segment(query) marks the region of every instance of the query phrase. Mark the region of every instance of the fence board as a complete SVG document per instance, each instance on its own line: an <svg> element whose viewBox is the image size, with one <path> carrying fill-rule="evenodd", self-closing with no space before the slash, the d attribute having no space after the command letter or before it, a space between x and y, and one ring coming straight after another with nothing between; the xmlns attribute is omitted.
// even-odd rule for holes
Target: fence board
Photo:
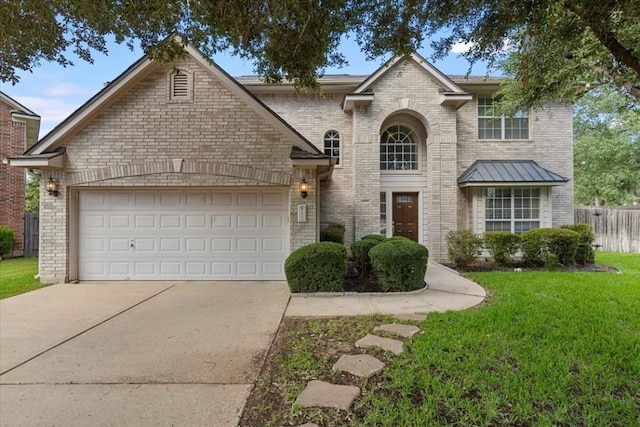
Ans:
<svg viewBox="0 0 640 427"><path fill-rule="evenodd" d="M595 235L595 244L600 245L600 249L604 251L613 252L640 253L640 209L636 208L608 207L575 207L574 213L575 223L588 223L593 227Z"/></svg>
<svg viewBox="0 0 640 427"><path fill-rule="evenodd" d="M24 256L38 256L39 250L39 213L25 213L24 218Z"/></svg>

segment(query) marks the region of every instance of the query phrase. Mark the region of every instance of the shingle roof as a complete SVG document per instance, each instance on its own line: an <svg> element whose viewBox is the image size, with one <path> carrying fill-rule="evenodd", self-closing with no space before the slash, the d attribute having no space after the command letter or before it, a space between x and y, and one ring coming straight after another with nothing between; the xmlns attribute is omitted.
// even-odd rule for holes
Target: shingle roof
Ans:
<svg viewBox="0 0 640 427"><path fill-rule="evenodd" d="M548 185L552 185L567 182L569 179L539 166L534 160L476 160L458 179L458 184L463 185L469 185L487 183L539 183Z"/></svg>

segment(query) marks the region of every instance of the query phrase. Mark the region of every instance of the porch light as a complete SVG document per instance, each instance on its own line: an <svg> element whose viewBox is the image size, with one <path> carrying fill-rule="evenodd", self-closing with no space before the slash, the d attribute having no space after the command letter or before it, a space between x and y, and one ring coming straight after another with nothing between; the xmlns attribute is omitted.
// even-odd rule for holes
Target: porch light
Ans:
<svg viewBox="0 0 640 427"><path fill-rule="evenodd" d="M49 194L55 197L59 196L58 195L58 191L56 182L50 175L49 180L46 184L46 189Z"/></svg>
<svg viewBox="0 0 640 427"><path fill-rule="evenodd" d="M300 187L301 193L300 193L302 198L306 198L308 194L308 185L305 178L304 177L301 181L301 183Z"/></svg>

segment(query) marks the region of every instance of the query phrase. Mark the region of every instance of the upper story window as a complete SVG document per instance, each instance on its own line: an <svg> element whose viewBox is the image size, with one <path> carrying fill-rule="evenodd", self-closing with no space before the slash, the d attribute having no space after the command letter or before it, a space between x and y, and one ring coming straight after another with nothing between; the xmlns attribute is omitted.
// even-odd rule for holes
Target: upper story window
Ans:
<svg viewBox="0 0 640 427"><path fill-rule="evenodd" d="M380 170L418 170L418 147L416 134L413 130L405 126L399 125L394 125L385 129L382 133L380 139Z"/></svg>
<svg viewBox="0 0 640 427"><path fill-rule="evenodd" d="M533 229L540 228L540 188L518 187L511 188L507 187L490 187L486 188L485 201L485 231L504 231L518 234Z"/></svg>
<svg viewBox="0 0 640 427"><path fill-rule="evenodd" d="M518 111L511 117L499 116L495 114L495 103L493 96L478 96L478 139L529 139L529 124L527 111Z"/></svg>
<svg viewBox="0 0 640 427"><path fill-rule="evenodd" d="M340 136L339 132L334 130L330 130L325 133L324 138L324 154L328 155L332 157L336 158L336 165L340 165Z"/></svg>

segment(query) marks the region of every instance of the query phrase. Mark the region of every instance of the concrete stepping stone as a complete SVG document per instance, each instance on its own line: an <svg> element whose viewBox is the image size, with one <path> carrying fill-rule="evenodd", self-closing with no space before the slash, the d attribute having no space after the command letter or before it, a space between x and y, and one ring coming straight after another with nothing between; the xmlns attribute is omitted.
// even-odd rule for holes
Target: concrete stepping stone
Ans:
<svg viewBox="0 0 640 427"><path fill-rule="evenodd" d="M416 313L410 314L411 313L407 314L400 314L394 315L394 317L401 320L416 321L424 321L428 318L427 314Z"/></svg>
<svg viewBox="0 0 640 427"><path fill-rule="evenodd" d="M383 331L395 334L404 338L411 338L421 330L417 326L400 324L392 323L374 327L374 332Z"/></svg>
<svg viewBox="0 0 640 427"><path fill-rule="evenodd" d="M359 348L374 347L378 347L384 350L392 352L397 355L402 354L403 350L403 342L399 340L385 338L370 334L367 334L366 336L357 341L355 345Z"/></svg>
<svg viewBox="0 0 640 427"><path fill-rule="evenodd" d="M334 365L332 370L342 371L347 372L359 377L368 378L382 371L386 364L371 355L365 354L359 354L357 355L342 355Z"/></svg>
<svg viewBox="0 0 640 427"><path fill-rule="evenodd" d="M328 407L348 410L354 401L360 395L360 390L357 386L341 385L337 385L322 381L317 380L313 380L308 383L306 387L298 397L295 402L303 407Z"/></svg>

